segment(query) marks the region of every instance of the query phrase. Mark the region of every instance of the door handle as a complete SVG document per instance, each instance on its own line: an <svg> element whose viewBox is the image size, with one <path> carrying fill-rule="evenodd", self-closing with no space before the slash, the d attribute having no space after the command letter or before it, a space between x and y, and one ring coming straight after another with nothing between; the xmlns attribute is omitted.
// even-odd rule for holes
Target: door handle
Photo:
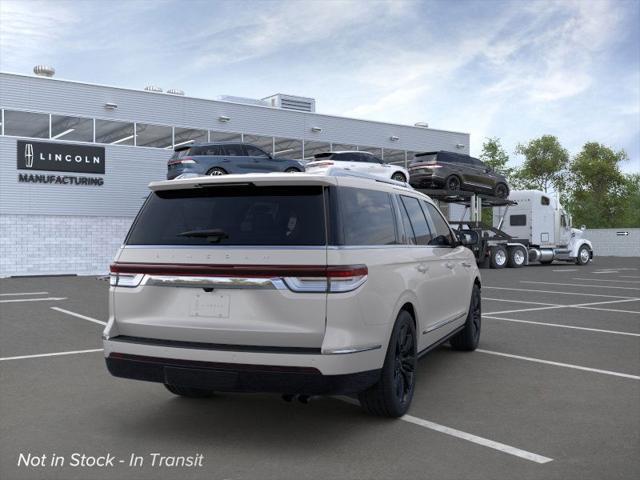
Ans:
<svg viewBox="0 0 640 480"><path fill-rule="evenodd" d="M446 265L447 268L452 269L456 266L451 262L447 262Z"/></svg>
<svg viewBox="0 0 640 480"><path fill-rule="evenodd" d="M471 263L467 262L462 262L462 265L465 267L469 268L473 265Z"/></svg>
<svg viewBox="0 0 640 480"><path fill-rule="evenodd" d="M423 264L419 264L416 268L421 273L425 273L427 272L429 267L428 266Z"/></svg>

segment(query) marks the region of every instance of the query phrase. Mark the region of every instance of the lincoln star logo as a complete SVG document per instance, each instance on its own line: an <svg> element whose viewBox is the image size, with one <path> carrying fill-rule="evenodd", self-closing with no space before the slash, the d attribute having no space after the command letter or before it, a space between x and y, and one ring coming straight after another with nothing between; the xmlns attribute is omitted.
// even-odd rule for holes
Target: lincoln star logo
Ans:
<svg viewBox="0 0 640 480"><path fill-rule="evenodd" d="M34 157L33 152L33 145L29 143L25 145L25 151L24 155L25 159L25 165L28 169L33 167L33 161Z"/></svg>

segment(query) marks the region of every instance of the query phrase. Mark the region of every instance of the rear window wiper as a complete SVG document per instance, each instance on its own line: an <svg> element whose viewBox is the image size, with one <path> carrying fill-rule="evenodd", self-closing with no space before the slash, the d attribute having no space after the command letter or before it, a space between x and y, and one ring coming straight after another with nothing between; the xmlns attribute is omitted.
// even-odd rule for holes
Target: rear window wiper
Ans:
<svg viewBox="0 0 640 480"><path fill-rule="evenodd" d="M182 232L177 234L177 236L190 237L199 238L203 238L207 239L210 243L219 243L221 240L230 238L229 236L224 230L220 229L205 229L201 230L193 230Z"/></svg>

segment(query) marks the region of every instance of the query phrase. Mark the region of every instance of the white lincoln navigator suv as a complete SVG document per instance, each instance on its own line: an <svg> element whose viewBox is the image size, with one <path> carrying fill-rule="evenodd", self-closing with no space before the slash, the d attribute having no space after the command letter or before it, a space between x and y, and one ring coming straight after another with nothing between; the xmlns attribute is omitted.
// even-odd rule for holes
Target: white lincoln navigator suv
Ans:
<svg viewBox="0 0 640 480"><path fill-rule="evenodd" d="M103 336L107 367L114 376L162 383L174 394L190 397L206 397L215 392L274 392L290 397L330 394L357 395L365 410L378 415L401 416L408 410L415 389L417 357L448 340L456 350L474 350L479 342L481 318L480 277L473 253L462 245L429 197L396 182L342 175L280 174L274 173L191 178L151 183L151 192L132 226L110 269L110 317Z"/></svg>

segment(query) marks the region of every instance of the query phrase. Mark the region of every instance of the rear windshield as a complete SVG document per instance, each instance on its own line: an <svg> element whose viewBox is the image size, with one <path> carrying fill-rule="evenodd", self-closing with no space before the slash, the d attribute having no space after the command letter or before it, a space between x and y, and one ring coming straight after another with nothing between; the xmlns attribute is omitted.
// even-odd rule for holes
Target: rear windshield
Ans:
<svg viewBox="0 0 640 480"><path fill-rule="evenodd" d="M129 233L125 244L132 245L264 245L276 246L297 245L313 246L326 245L326 238L323 188L319 186L258 187L254 186L227 186L196 189L158 191L151 193Z"/></svg>
<svg viewBox="0 0 640 480"><path fill-rule="evenodd" d="M174 152L171 158L171 160L175 160L183 158L183 157L191 155L192 148L184 148L182 149Z"/></svg>
<svg viewBox="0 0 640 480"><path fill-rule="evenodd" d="M437 159L437 154L427 154L429 155L415 156L414 158L411 162L411 164L418 163L435 163Z"/></svg>

